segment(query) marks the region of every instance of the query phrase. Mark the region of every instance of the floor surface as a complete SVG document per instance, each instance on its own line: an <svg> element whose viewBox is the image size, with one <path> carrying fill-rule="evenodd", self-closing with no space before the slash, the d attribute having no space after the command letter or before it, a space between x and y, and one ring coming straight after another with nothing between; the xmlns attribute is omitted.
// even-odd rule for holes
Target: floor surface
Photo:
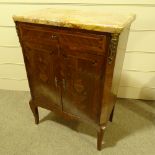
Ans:
<svg viewBox="0 0 155 155"><path fill-rule="evenodd" d="M104 138L106 143L104 149L101 151L97 151L96 146L96 131L92 127L88 125L83 123L79 123L75 121L67 121L55 115L51 112L47 110L39 108L40 118L40 125L35 125L33 116L28 104L30 97L29 92L15 91L8 91L0 90L0 155L155 155L155 101L130 100L128 99L118 99L116 106L113 123L109 123Z"/></svg>

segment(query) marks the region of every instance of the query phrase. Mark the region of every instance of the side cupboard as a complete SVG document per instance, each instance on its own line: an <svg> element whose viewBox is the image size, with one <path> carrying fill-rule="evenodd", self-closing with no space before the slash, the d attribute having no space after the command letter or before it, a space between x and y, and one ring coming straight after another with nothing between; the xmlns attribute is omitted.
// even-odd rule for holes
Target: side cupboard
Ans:
<svg viewBox="0 0 155 155"><path fill-rule="evenodd" d="M92 16L88 16L90 12L77 10L67 10L59 9L60 10L47 9L43 10L36 11L26 14L13 16L22 49L31 94L30 107L34 115L36 124L40 123L39 122L38 106L47 109L48 109L65 118L75 119L89 123L97 129L97 149L101 150L103 142L103 137L108 121L112 121L119 84L124 57L130 26L135 17L136 16L129 14L120 16L120 15L104 13L100 14L95 12Z"/></svg>

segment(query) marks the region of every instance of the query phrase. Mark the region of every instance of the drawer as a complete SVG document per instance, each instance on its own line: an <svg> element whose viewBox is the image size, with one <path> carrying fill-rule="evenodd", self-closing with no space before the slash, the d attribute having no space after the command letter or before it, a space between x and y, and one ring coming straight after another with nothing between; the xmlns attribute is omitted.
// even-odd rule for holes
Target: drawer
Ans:
<svg viewBox="0 0 155 155"><path fill-rule="evenodd" d="M51 46L60 45L60 48L70 50L73 52L76 51L80 52L100 55L104 55L104 54L106 50L107 39L107 35L93 32L76 30L67 28L49 26L45 25L41 25L24 23L20 23L20 29L22 40L25 41L33 43L38 43L44 45L49 45Z"/></svg>
<svg viewBox="0 0 155 155"><path fill-rule="evenodd" d="M103 55L105 53L106 45L106 36L102 35L103 36L99 35L98 37L98 35L83 33L77 34L73 32L72 34L66 33L65 35L65 33L60 35L60 42L61 48L63 48L73 51L71 52L77 51L85 53L95 54L99 55Z"/></svg>
<svg viewBox="0 0 155 155"><path fill-rule="evenodd" d="M20 27L20 31L22 39L25 43L26 40L26 42L37 43L44 45L52 45L50 46L54 45L52 46L58 45L58 34L56 34L52 31L47 30L43 28L38 28L38 26L27 26L20 24L21 25Z"/></svg>

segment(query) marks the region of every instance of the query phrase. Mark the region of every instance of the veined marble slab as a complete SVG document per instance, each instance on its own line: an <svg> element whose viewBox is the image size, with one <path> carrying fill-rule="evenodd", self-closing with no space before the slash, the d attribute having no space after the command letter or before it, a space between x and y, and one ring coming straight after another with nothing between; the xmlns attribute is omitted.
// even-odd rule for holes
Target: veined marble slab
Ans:
<svg viewBox="0 0 155 155"><path fill-rule="evenodd" d="M134 19L135 19L135 15L133 14L116 13L111 11L111 12L100 11L96 11L79 9L66 9L48 8L46 9L39 10L37 11L31 12L15 15L13 17L14 21L18 21L31 23L58 26L64 27L75 28L90 30L105 32L116 33L120 33L125 27L129 26Z"/></svg>

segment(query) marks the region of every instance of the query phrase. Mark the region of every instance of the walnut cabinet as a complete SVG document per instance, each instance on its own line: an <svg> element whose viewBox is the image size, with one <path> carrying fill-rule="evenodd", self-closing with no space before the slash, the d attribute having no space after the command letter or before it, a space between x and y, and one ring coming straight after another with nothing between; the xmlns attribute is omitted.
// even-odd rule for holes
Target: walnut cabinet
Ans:
<svg viewBox="0 0 155 155"><path fill-rule="evenodd" d="M104 132L107 124L109 120L112 121L113 114L116 98L116 94L112 92L112 85L115 77L114 74L114 66L117 73L122 68L115 65L115 61L119 36L119 33L100 32L89 30L84 30L76 28L68 28L57 26L39 24L16 21L16 26L23 53L31 94L30 107L34 115L36 124L40 123L39 122L38 106L47 109L48 109L63 117L77 120L92 124L92 126L96 128L97 132L97 146L98 150L101 150ZM123 58L120 57L120 62L123 62Z"/></svg>

